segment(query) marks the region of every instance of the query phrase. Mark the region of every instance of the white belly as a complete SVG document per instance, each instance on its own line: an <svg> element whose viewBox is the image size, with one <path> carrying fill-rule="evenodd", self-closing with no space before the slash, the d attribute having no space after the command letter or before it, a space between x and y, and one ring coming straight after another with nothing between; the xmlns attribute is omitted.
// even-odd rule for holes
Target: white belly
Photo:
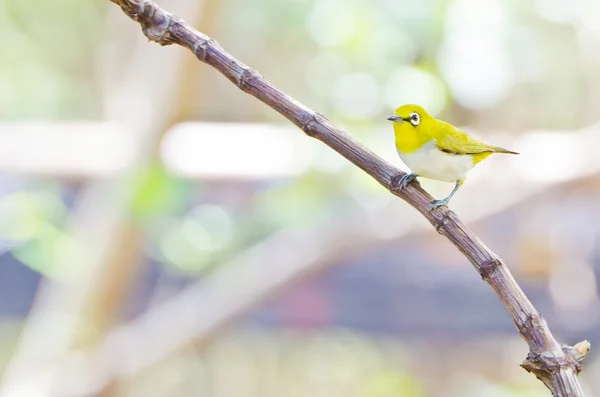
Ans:
<svg viewBox="0 0 600 397"><path fill-rule="evenodd" d="M414 174L427 178L443 181L453 182L459 180L464 180L468 171L474 167L473 158L469 155L456 155L445 153L436 148L434 143L430 142L417 151L407 154L398 151L399 156Z"/></svg>

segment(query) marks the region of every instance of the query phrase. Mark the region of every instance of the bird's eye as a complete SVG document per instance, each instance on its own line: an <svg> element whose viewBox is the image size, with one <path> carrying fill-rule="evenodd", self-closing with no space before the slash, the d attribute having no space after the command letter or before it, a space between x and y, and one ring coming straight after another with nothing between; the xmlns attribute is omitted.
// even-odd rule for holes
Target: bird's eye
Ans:
<svg viewBox="0 0 600 397"><path fill-rule="evenodd" d="M413 126L418 126L420 122L420 118L418 114L413 112L410 116L410 121Z"/></svg>

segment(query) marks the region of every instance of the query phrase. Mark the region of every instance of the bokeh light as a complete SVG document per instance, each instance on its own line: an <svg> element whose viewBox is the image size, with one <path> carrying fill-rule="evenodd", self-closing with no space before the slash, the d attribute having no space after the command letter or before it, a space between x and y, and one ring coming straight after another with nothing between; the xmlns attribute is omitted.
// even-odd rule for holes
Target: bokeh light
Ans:
<svg viewBox="0 0 600 397"><path fill-rule="evenodd" d="M404 104L419 104L425 108L431 115L436 116L444 107L446 103L446 91L442 82L439 78L432 74L414 67L404 67L393 71L387 83L385 93L386 104L392 109Z"/></svg>
<svg viewBox="0 0 600 397"><path fill-rule="evenodd" d="M501 1L491 0L486 1L468 0L458 0L450 6L446 17L444 42L440 50L440 69L449 86L456 101L464 106L472 108L488 108L497 104L508 95L513 83L513 75L506 53L503 49L505 42L508 16Z"/></svg>

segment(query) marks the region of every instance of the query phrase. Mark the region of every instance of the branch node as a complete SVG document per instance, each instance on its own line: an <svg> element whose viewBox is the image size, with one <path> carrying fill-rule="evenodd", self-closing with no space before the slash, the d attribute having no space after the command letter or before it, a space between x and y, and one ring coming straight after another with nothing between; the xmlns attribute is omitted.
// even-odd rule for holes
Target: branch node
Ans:
<svg viewBox="0 0 600 397"><path fill-rule="evenodd" d="M150 40L164 46L172 44L175 41L171 32L171 27L180 20L177 16L153 7L149 3L147 0L143 0L139 5L137 14L139 23L141 24L144 35ZM141 14L144 18L138 18Z"/></svg>
<svg viewBox="0 0 600 397"><path fill-rule="evenodd" d="M582 369L584 360L588 353L591 347L590 342L585 340L578 343L573 346L563 345L562 348L565 355L571 358L575 369L576 373L579 373Z"/></svg>
<svg viewBox="0 0 600 397"><path fill-rule="evenodd" d="M198 40L194 46L193 51L193 52L198 59L204 62L206 62L207 54L209 48L215 44L215 42L212 38L206 37L207 38L202 38Z"/></svg>
<svg viewBox="0 0 600 397"><path fill-rule="evenodd" d="M539 353L529 352L525 360L521 365L525 370L532 373L546 385L550 390L554 390L552 386L552 378L558 373L570 370L577 374L582 370L583 362L590 346L588 340L577 343L575 346L562 345L562 355L552 351L544 351ZM535 321L532 317L531 322Z"/></svg>
<svg viewBox="0 0 600 397"><path fill-rule="evenodd" d="M529 313L524 319L519 318L519 320L515 321L517 328L522 335L523 331L529 329L538 327L543 324L544 320L539 314Z"/></svg>
<svg viewBox="0 0 600 397"><path fill-rule="evenodd" d="M131 7L131 5L132 4L121 3L121 6L123 10L126 5L130 6L127 11L126 9L125 12L129 15L135 15L135 20L138 21L140 15L144 14L147 5L149 5L149 1L147 0L139 0L136 5L136 2L133 3L133 6L138 6L136 7ZM136 10L134 11L129 11L129 8L134 8Z"/></svg>
<svg viewBox="0 0 600 397"><path fill-rule="evenodd" d="M587 339L576 344L572 347L570 347L566 346L570 349L569 350L568 354L570 354L576 359L579 361L584 359L591 347L591 345L589 341Z"/></svg>
<svg viewBox="0 0 600 397"><path fill-rule="evenodd" d="M396 193L400 191L400 182L404 176L406 174L403 172L399 172L392 176L387 186L388 190L389 190Z"/></svg>
<svg viewBox="0 0 600 397"><path fill-rule="evenodd" d="M257 79L261 79L262 77L257 71L251 68L245 67L239 76L236 82L237 85L242 91L247 92L253 81Z"/></svg>
<svg viewBox="0 0 600 397"><path fill-rule="evenodd" d="M126 15L130 17L133 21L139 22L140 14L143 12L145 4L148 0L141 0L138 2L122 2L115 0L110 0L117 4Z"/></svg>
<svg viewBox="0 0 600 397"><path fill-rule="evenodd" d="M310 137L314 137L319 134L315 126L323 125L329 120L322 114L317 112L315 113L311 113L306 121L301 121L300 124L301 129Z"/></svg>
<svg viewBox="0 0 600 397"><path fill-rule="evenodd" d="M491 279L498 269L503 266L502 261L496 257L492 257L484 261L478 266L478 270L483 280L487 281Z"/></svg>
<svg viewBox="0 0 600 397"><path fill-rule="evenodd" d="M436 230L439 234L444 235L446 234L446 229L450 223L450 219L452 212L453 211L448 210L444 210L442 214L441 218L437 219L437 222L435 226Z"/></svg>

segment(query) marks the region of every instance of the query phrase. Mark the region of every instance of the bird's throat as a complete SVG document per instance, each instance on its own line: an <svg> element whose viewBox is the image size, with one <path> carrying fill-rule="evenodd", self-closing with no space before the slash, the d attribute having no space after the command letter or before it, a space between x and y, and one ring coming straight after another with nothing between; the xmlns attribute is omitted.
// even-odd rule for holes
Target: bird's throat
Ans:
<svg viewBox="0 0 600 397"><path fill-rule="evenodd" d="M411 125L407 123L398 123L394 125L395 139L395 143L397 150L403 153L408 154L412 153L422 148L425 143L430 140L429 137L426 137L421 134L418 134L417 129Z"/></svg>

